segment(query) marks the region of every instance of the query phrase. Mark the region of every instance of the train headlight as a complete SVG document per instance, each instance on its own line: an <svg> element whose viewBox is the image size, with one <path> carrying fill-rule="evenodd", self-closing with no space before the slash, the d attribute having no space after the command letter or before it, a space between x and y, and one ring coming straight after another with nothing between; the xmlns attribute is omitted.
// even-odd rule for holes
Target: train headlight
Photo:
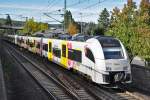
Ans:
<svg viewBox="0 0 150 100"><path fill-rule="evenodd" d="M107 66L106 65L106 70L109 71L111 70L111 67Z"/></svg>

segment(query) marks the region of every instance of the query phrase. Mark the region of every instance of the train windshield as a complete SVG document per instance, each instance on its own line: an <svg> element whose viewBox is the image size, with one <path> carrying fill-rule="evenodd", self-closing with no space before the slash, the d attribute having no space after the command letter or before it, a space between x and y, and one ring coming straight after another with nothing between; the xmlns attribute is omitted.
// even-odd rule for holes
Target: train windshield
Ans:
<svg viewBox="0 0 150 100"><path fill-rule="evenodd" d="M123 59L123 55L122 51L104 51L103 50L105 59Z"/></svg>
<svg viewBox="0 0 150 100"><path fill-rule="evenodd" d="M111 37L101 37L97 38L99 41L103 49L103 51L105 59L123 59L124 57L124 56L120 42L116 39Z"/></svg>

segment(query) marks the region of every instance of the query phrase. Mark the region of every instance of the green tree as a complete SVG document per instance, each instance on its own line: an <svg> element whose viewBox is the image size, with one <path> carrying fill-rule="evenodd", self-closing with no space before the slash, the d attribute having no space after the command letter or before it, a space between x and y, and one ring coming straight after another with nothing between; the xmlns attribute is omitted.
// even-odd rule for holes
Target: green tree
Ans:
<svg viewBox="0 0 150 100"><path fill-rule="evenodd" d="M41 25L41 30L40 28L41 32L43 30L48 30L48 24L46 23L41 23L40 27Z"/></svg>
<svg viewBox="0 0 150 100"><path fill-rule="evenodd" d="M140 22L143 22L149 25L150 25L150 5L149 0L141 0L140 8L139 13L140 11L140 20L139 18Z"/></svg>
<svg viewBox="0 0 150 100"><path fill-rule="evenodd" d="M104 35L105 30L104 30L103 26L97 25L92 29L93 36L94 35Z"/></svg>
<svg viewBox="0 0 150 100"><path fill-rule="evenodd" d="M70 23L74 22L73 23L75 22L73 18L72 19L72 15L71 12L67 10L67 12L66 10L64 17L65 15L64 22L65 27L63 27L67 30L70 24Z"/></svg>
<svg viewBox="0 0 150 100"><path fill-rule="evenodd" d="M101 12L101 14L99 15L99 19L98 19L98 28L96 30L101 30L101 32L106 32L110 23L110 19L109 18L110 16L108 10L105 7L104 10ZM101 33L104 34L104 33ZM104 29L102 30L102 29ZM103 30L105 30L103 31Z"/></svg>
<svg viewBox="0 0 150 100"><path fill-rule="evenodd" d="M7 19L6 17L5 25L10 26L12 26L12 22L11 18L9 14L7 14ZM8 29L4 31L8 34L13 34L15 32L11 29Z"/></svg>
<svg viewBox="0 0 150 100"><path fill-rule="evenodd" d="M39 23L34 21L34 18L30 18L32 19L27 20L24 27L23 32L24 33L26 34L24 35L31 35L36 32L39 31L43 31L48 29L48 24L46 23Z"/></svg>
<svg viewBox="0 0 150 100"><path fill-rule="evenodd" d="M149 1L145 0L142 0L141 4L139 9L137 9L136 4L132 1L134 0L128 0L127 4L125 4L123 9L121 11L115 8L112 12L111 24L109 30L106 34L109 35L111 35L120 39L126 47L127 49L130 53L130 55L136 56L137 55L142 57L148 60L149 58L150 60L150 26L148 23L149 16L147 16L149 10L149 6L145 6L147 5L146 3L150 4ZM146 11L146 16L145 14Z"/></svg>
<svg viewBox="0 0 150 100"><path fill-rule="evenodd" d="M8 13L6 20L5 25L12 26L12 21L10 15Z"/></svg>

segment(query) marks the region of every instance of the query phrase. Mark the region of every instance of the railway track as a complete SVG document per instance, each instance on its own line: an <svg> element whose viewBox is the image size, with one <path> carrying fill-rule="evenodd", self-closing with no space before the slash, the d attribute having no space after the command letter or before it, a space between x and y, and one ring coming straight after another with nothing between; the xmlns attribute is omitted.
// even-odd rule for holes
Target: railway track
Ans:
<svg viewBox="0 0 150 100"><path fill-rule="evenodd" d="M9 48L7 52L15 58L24 68L34 79L44 90L50 97L50 99L57 100L79 100L81 99L77 96L71 91L65 87L58 81L52 77L46 74L47 73L43 71L45 70L40 69L39 66L35 65L36 64L31 63L31 61L24 56L22 55L17 51L13 48L11 46L11 51Z"/></svg>
<svg viewBox="0 0 150 100"><path fill-rule="evenodd" d="M52 76L55 77L56 80L59 81L65 87L71 91L72 91L75 96L75 97L78 97L77 99L81 99L81 100L92 100L92 99L96 99L96 100L144 100L141 98L134 95L131 92L128 91L124 91L124 92L118 92L118 91L117 92L112 89L105 89L106 88L100 87L96 85L93 85L93 83L91 84L89 81L87 81L84 78L79 78L79 76L76 75L70 74L70 71L65 70L65 72L58 70L54 69L50 66L50 64L48 64L48 62L46 63L45 61L42 64L35 61L35 59L33 59L33 57L30 57L28 56L28 57L24 57L27 58L29 60L29 58L32 59L31 63L32 62L32 64L36 65L37 66L36 64L40 65L41 68L41 70L44 70L44 72L46 72L46 74L50 76L50 75ZM41 58L38 58L39 60L42 60ZM17 52L19 52L18 50ZM33 63L32 61L34 61ZM36 62L35 64L34 62ZM76 73L75 74L76 74Z"/></svg>
<svg viewBox="0 0 150 100"><path fill-rule="evenodd" d="M75 88L71 85L73 84L69 84L71 83L67 81L69 80L67 80L62 76L64 75L60 73L60 74L58 73L60 72L54 73L55 71L54 72L47 69L45 66L48 66L45 64L43 65L39 63L38 64L32 61L27 57L21 54L21 52L19 52L19 51L15 49L16 52L22 56L31 63L35 66L45 74L50 77L51 77L56 81L58 82L69 91L74 95L75 95L77 99L82 100L95 100L96 96L95 98L94 96L90 94L82 88L80 87L79 89L77 86L77 83L75 83L75 81L74 80L74 84L76 84L76 85L73 86L76 86ZM59 76L58 78L56 74L58 74L60 75ZM31 70L33 69L29 69L29 71ZM10 47L13 49L15 48Z"/></svg>

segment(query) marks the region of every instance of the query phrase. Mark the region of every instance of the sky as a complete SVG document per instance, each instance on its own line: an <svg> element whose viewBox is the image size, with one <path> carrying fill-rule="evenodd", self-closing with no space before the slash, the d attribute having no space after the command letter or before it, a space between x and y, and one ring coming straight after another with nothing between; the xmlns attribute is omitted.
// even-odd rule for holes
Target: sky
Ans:
<svg viewBox="0 0 150 100"><path fill-rule="evenodd" d="M0 18L6 18L6 14L10 14L11 18L16 20L25 21L25 17L31 18L33 17L36 21L41 22L52 23L52 24L56 23L60 23L58 21L61 21L63 20L63 16L62 16L64 9L63 11L64 5L64 0L0 0ZM89 22L93 22L97 23L98 18L101 11L105 8L107 8L109 12L116 6L121 9L127 1L128 0L66 0L67 2L67 10L70 10L72 13L73 17L75 20L76 21ZM49 13L52 18L48 17L45 15L43 14L45 13ZM137 4L138 6L140 2L140 0L134 0ZM55 18L57 20L52 19L53 18Z"/></svg>

